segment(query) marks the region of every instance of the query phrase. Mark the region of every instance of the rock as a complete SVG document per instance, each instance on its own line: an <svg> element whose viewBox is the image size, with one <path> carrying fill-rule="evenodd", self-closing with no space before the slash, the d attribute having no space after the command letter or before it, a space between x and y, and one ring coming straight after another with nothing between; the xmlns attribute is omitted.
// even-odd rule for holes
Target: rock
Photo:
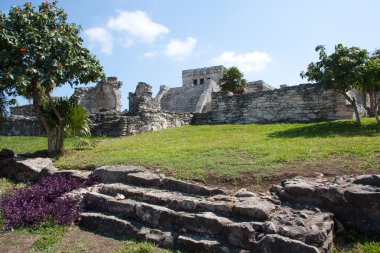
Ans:
<svg viewBox="0 0 380 253"><path fill-rule="evenodd" d="M279 252L284 253L320 253L320 251L316 248L299 241L290 239L279 235L273 234L269 234L271 235L266 235L254 245L253 252L258 253L275 253Z"/></svg>
<svg viewBox="0 0 380 253"><path fill-rule="evenodd" d="M183 181L170 178L164 178L163 181L162 186L164 189L178 191L186 193L202 195L207 196L211 196L219 194L225 194L223 190L218 189L214 189L190 183Z"/></svg>
<svg viewBox="0 0 380 253"><path fill-rule="evenodd" d="M243 188L239 190L235 193L235 195L233 196L238 197L251 197L258 196L255 193L251 192L244 188Z"/></svg>
<svg viewBox="0 0 380 253"><path fill-rule="evenodd" d="M161 179L158 175L151 173L138 172L136 173L129 174L128 173L126 182L129 184L135 185L138 186L146 186L157 187L161 185Z"/></svg>
<svg viewBox="0 0 380 253"><path fill-rule="evenodd" d="M317 182L299 178L287 180L282 183L281 187L277 188L277 194L282 201L290 203L291 205L306 206L316 209L326 210L333 213L336 217L346 229L354 229L369 236L380 234L380 187L378 186L380 177L379 175L364 175L348 178L338 177L332 182Z"/></svg>
<svg viewBox="0 0 380 253"><path fill-rule="evenodd" d="M179 235L177 242L179 247L185 249L189 252L220 252L221 243L216 240L206 240L200 237L194 236L189 236L181 235L180 237Z"/></svg>
<svg viewBox="0 0 380 253"><path fill-rule="evenodd" d="M121 200L125 199L125 196L122 194L120 194L118 193L115 198L117 199L115 200Z"/></svg>
<svg viewBox="0 0 380 253"><path fill-rule="evenodd" d="M256 242L268 234L277 234L321 249L321 252L327 252L331 249L333 223L331 215L322 212L318 213L309 210L297 211L290 208L278 206L257 197L237 199L236 197L226 198L220 197L216 199L224 199L228 201L212 200L214 196L207 199L194 196L188 196L175 192L170 192L155 188L143 188L114 184L116 185L103 185L98 190L113 196L92 192L87 193L83 200L84 209L112 215L125 219L133 220L152 228L181 234L186 233L201 235L201 240L216 239L225 246L230 245L248 250L253 248ZM243 204L246 214L234 213L234 206ZM121 200L117 198L118 191L125 193L126 199ZM266 220L258 210L268 213ZM260 207L261 200L264 204ZM252 214L247 210L252 209ZM264 222L256 221L260 219Z"/></svg>
<svg viewBox="0 0 380 253"><path fill-rule="evenodd" d="M181 235L180 234L147 227L143 226L141 223L129 221L112 216L108 216L98 213L82 213L79 225L82 229L96 231L100 234L123 240L137 239L143 241L149 241L161 247L177 250L182 250L188 252L213 252L222 253L239 252L243 253L249 251L242 251L235 249L231 249L215 239L206 239L203 237L193 234L189 234L189 233Z"/></svg>
<svg viewBox="0 0 380 253"><path fill-rule="evenodd" d="M69 170L59 170L54 172L52 171L47 171L47 175L58 174L69 175L69 176L81 179L88 179L89 177L92 173L91 171L87 171Z"/></svg>
<svg viewBox="0 0 380 253"><path fill-rule="evenodd" d="M15 154L12 150L4 148L4 150L3 148L0 152L0 159L11 158L12 158L16 155Z"/></svg>
<svg viewBox="0 0 380 253"><path fill-rule="evenodd" d="M132 173L136 173L145 171L144 167L138 166L114 165L112 166L105 166L98 168L94 170L93 175L98 178L99 181L103 183L125 182L127 182L128 175Z"/></svg>
<svg viewBox="0 0 380 253"><path fill-rule="evenodd" d="M370 185L368 186L380 187L380 175L361 175L363 176L358 176L354 179L353 183L355 184Z"/></svg>
<svg viewBox="0 0 380 253"><path fill-rule="evenodd" d="M259 221L263 221L268 220L275 208L274 204L265 200L255 197L250 197L252 198L248 198L244 201L238 203L234 206L232 211L235 216L240 216L249 217L255 220Z"/></svg>
<svg viewBox="0 0 380 253"><path fill-rule="evenodd" d="M53 174L58 170L54 167L50 158L33 158L29 159L23 158L13 158L5 161L0 168L0 175L18 181L25 182L36 181L46 176Z"/></svg>

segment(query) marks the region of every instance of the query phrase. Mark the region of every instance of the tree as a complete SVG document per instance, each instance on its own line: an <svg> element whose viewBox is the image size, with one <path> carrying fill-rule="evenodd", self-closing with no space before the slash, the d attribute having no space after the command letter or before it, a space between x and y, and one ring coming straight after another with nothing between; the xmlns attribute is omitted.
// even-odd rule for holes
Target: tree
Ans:
<svg viewBox="0 0 380 253"><path fill-rule="evenodd" d="M7 110L9 105L12 105L16 103L16 101L15 99L11 99L7 98L7 97L5 93L1 88L1 85L0 87L0 130L1 130L5 121L5 119L7 115Z"/></svg>
<svg viewBox="0 0 380 253"><path fill-rule="evenodd" d="M56 1L50 3L45 1L37 8L28 3L21 7L12 7L8 15L0 12L0 87L10 95L20 95L32 100L35 112L46 132L48 139L48 149L50 154L63 152L64 142L64 130L65 120L57 108L51 95L54 88L59 87L67 83L72 86L82 83L94 82L104 77L103 70L97 59L87 49L82 46L83 41L79 35L81 28L74 24L67 23L67 15L58 5ZM53 128L40 108L45 101L49 105L57 118L58 124Z"/></svg>
<svg viewBox="0 0 380 253"><path fill-rule="evenodd" d="M86 136L90 135L90 123L86 109L83 107L78 105L77 101L74 97L68 98L62 97L53 99L54 106L59 113L63 120L64 129L64 133L69 136L80 136L84 135ZM48 123L50 128L54 129L58 127L60 123L58 118L50 103L46 103L41 106L41 110Z"/></svg>
<svg viewBox="0 0 380 253"><path fill-rule="evenodd" d="M366 63L362 70L363 74L363 81L361 84L361 89L368 93L370 102L370 108L374 115L376 119L377 124L380 124L380 120L378 115L380 108L380 95L379 97L380 91L380 50L376 50L371 56Z"/></svg>
<svg viewBox="0 0 380 253"><path fill-rule="evenodd" d="M243 79L244 75L238 68L233 66L233 67L228 68L224 68L223 74L219 82L220 88L221 86L222 91L229 91L234 93L239 94L243 93L247 85L247 80Z"/></svg>
<svg viewBox="0 0 380 253"><path fill-rule="evenodd" d="M353 89L358 88L359 84L363 82L363 72L361 71L369 56L367 51L356 47L347 48L341 44L335 45L335 52L328 56L324 46L317 46L315 50L319 53L319 62L313 62L309 64L306 72L301 72L301 77L305 78L309 81L314 81L326 89L331 89L341 94L349 101L353 108L355 113L356 121L359 125L361 122L359 112L357 106L356 99L347 95L347 92Z"/></svg>
<svg viewBox="0 0 380 253"><path fill-rule="evenodd" d="M4 93L0 90L0 130L2 129L6 114L6 109L7 101Z"/></svg>

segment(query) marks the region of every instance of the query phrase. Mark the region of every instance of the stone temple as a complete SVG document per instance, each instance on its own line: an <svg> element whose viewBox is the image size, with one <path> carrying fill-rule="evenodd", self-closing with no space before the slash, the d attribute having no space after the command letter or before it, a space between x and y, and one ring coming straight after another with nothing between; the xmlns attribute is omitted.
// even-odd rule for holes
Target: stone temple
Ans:
<svg viewBox="0 0 380 253"><path fill-rule="evenodd" d="M324 90L315 84L302 84L295 86L282 85L277 89L261 80L249 82L244 94L233 94L220 91L218 83L224 71L224 67L220 65L210 67L186 70L182 70L182 86L173 88L166 86L161 86L157 95L153 96L151 85L143 82L139 82L135 92L129 92L129 110L121 112L121 94L120 89L123 83L115 77L109 77L105 80L100 82L94 87L86 87L76 88L74 94L80 105L86 108L89 113L92 124L92 134L96 136L106 136L117 137L191 124L227 124L236 123L240 124L253 123L292 122L301 122L346 119L352 119L354 114L353 108L346 100L343 95L332 90ZM1 135L45 135L30 105L11 108L11 114L8 118L2 130ZM362 116L366 115L368 104L367 96L356 91L350 91L348 95L355 98L358 104L358 108Z"/></svg>
<svg viewBox="0 0 380 253"><path fill-rule="evenodd" d="M186 70L182 71L182 87L172 88L165 86L161 86L157 98L160 102L162 110L170 112L183 112L200 113L206 110L207 106L211 103L211 93L220 91L218 84L217 84L223 73L223 66L214 66L214 67Z"/></svg>

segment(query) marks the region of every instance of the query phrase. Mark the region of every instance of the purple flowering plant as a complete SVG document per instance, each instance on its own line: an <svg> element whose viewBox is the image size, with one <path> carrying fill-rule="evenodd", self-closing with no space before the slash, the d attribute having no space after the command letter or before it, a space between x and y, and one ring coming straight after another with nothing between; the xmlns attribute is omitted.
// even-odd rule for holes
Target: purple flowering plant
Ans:
<svg viewBox="0 0 380 253"><path fill-rule="evenodd" d="M93 185L95 182L94 178L84 179L74 177L70 175L58 174L39 180L36 184L28 185L24 188L20 189L15 188L8 191L0 197L0 212L3 219L3 225L8 229L12 229L24 226L38 226L48 221L52 220L61 225L69 225L80 218L78 202L80 198L63 195L73 190Z"/></svg>

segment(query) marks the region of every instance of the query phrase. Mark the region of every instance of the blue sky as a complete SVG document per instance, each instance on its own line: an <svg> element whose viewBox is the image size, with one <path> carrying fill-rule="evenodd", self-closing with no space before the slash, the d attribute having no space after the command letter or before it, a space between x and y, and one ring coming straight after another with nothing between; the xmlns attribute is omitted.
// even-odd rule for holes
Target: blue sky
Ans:
<svg viewBox="0 0 380 253"><path fill-rule="evenodd" d="M265 1L247 0L194 0L190 1L174 0L60 0L59 5L67 12L69 21L82 25L84 43L98 58L103 66L107 76L116 76L123 82L122 93L123 108L127 107L128 92L133 91L140 80L152 84L154 93L158 92L159 86L164 84L172 87L181 86L181 70L222 64L228 66L237 65L245 74L246 80L263 80L275 87L284 84L294 85L304 82L299 76L300 71L305 70L309 62L318 60L314 48L323 43L331 52L336 44L342 43L348 46L358 46L371 51L380 47L380 34L379 30L380 18L380 0L269 0ZM7 13L12 5L21 5L26 1L0 1L0 10ZM74 91L67 86L56 91L55 95L70 96ZM43 1L31 1L34 6ZM26 103L20 99L20 104Z"/></svg>

